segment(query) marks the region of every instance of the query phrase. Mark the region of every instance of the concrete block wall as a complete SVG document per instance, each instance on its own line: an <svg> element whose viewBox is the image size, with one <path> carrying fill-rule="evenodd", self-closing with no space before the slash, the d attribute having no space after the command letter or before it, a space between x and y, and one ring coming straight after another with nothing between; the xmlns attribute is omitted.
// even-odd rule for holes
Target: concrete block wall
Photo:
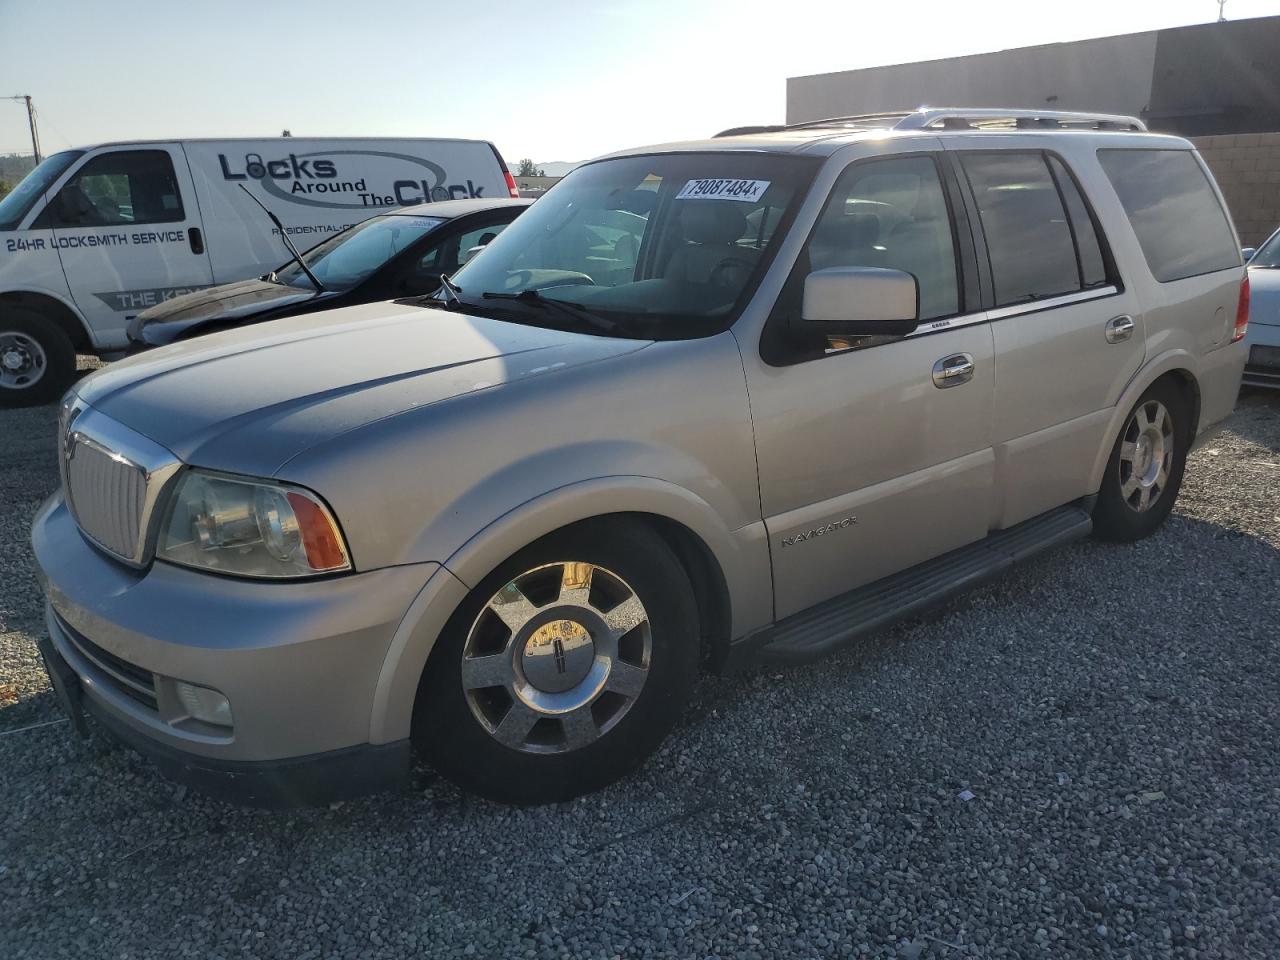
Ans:
<svg viewBox="0 0 1280 960"><path fill-rule="evenodd" d="M1256 246L1266 239L1280 224L1280 132L1273 133L1222 135L1192 138L1207 163L1224 194L1243 246Z"/></svg>

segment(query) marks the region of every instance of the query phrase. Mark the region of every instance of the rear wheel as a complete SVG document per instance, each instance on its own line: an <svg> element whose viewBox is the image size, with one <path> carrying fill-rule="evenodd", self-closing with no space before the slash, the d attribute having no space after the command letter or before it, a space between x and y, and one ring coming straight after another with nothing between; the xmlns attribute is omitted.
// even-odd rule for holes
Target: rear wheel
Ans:
<svg viewBox="0 0 1280 960"><path fill-rule="evenodd" d="M1101 538L1116 541L1132 541L1148 536L1162 523L1171 511L1179 491L1190 441L1191 423L1184 398L1172 384L1166 381L1152 385L1137 402L1125 422L1111 454L1093 516L1095 534Z"/></svg>
<svg viewBox="0 0 1280 960"><path fill-rule="evenodd" d="M52 402L60 398L74 379L76 354L70 340L62 329L38 313L22 308L0 306L0 407L30 406Z"/></svg>
<svg viewBox="0 0 1280 960"><path fill-rule="evenodd" d="M696 605L691 586L677 557L657 534L636 523L605 519L551 535L510 558L475 590L447 624L421 683L413 724L416 746L438 770L468 790L505 802L534 803L563 800L603 787L637 768L671 730L689 696L699 657Z"/></svg>

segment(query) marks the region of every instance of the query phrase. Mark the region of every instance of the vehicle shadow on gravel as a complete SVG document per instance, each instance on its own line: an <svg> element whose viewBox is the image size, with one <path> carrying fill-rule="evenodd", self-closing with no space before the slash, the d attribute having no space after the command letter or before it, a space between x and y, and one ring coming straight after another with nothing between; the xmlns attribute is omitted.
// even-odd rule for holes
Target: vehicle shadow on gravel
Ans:
<svg viewBox="0 0 1280 960"><path fill-rule="evenodd" d="M1235 411L1230 421L1231 432L1246 440L1264 447L1274 452L1280 452L1280 390L1243 387Z"/></svg>

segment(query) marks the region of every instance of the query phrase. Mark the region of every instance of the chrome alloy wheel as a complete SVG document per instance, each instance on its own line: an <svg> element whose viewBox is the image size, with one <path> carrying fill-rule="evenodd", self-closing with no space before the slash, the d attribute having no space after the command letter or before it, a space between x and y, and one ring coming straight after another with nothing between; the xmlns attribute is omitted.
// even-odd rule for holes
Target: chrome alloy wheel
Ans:
<svg viewBox="0 0 1280 960"><path fill-rule="evenodd" d="M0 389L28 389L42 378L47 368L47 358L44 350L36 340L24 333L0 330Z"/></svg>
<svg viewBox="0 0 1280 960"><path fill-rule="evenodd" d="M1172 417L1164 405L1157 400L1148 400L1140 405L1132 414L1122 434L1118 464L1121 497L1130 508L1139 513L1147 511L1159 500L1168 483L1173 463L1175 440Z"/></svg>
<svg viewBox="0 0 1280 960"><path fill-rule="evenodd" d="M534 753L566 752L588 746L615 725L634 703L648 678L653 639L648 616L635 591L620 577L602 567L582 562L560 562L540 566L515 576L490 599L472 625L463 650L460 679L472 714L493 737L511 749Z"/></svg>

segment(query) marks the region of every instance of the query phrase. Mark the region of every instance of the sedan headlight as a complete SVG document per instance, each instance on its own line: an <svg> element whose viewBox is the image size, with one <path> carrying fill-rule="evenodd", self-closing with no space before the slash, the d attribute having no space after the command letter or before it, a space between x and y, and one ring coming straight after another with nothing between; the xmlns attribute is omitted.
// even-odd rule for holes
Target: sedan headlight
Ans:
<svg viewBox="0 0 1280 960"><path fill-rule="evenodd" d="M269 578L302 577L351 570L346 544L328 508L310 491L269 480L251 480L197 470L186 471L176 488L160 539L157 557L174 563L241 576Z"/></svg>

